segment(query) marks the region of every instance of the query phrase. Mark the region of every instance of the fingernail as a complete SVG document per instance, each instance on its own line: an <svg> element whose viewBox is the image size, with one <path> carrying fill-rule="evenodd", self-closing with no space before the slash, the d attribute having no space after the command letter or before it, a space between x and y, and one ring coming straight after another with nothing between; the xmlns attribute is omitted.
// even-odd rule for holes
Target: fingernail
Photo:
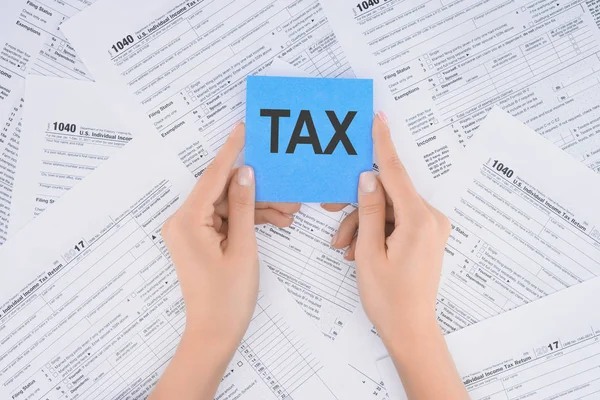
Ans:
<svg viewBox="0 0 600 400"><path fill-rule="evenodd" d="M337 242L339 234L337 231L333 236L331 240L331 245L333 246Z"/></svg>
<svg viewBox="0 0 600 400"><path fill-rule="evenodd" d="M388 119L386 115L383 111L379 111L377 114L377 115L381 121L388 125Z"/></svg>
<svg viewBox="0 0 600 400"><path fill-rule="evenodd" d="M252 186L254 182L254 172L252 168L248 166L243 166L239 168L237 176L237 180L239 185L249 187L247 186Z"/></svg>
<svg viewBox="0 0 600 400"><path fill-rule="evenodd" d="M348 259L350 254L350 248L349 248L345 251L344 255L344 259Z"/></svg>
<svg viewBox="0 0 600 400"><path fill-rule="evenodd" d="M366 193L372 193L376 190L377 186L377 178L374 172L370 171L361 173L359 180L359 188L361 192Z"/></svg>
<svg viewBox="0 0 600 400"><path fill-rule="evenodd" d="M235 124L234 125L232 129L232 131L236 129L241 125L243 124L243 121L239 121Z"/></svg>

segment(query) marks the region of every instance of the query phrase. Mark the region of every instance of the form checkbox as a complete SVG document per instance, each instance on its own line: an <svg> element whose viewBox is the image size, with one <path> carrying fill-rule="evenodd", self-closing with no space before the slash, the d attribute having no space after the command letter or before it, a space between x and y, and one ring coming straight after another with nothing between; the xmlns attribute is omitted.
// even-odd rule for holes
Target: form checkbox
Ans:
<svg viewBox="0 0 600 400"><path fill-rule="evenodd" d="M526 11L526 7L523 7L522 6L521 11L525 12L523 11Z"/></svg>
<svg viewBox="0 0 600 400"><path fill-rule="evenodd" d="M186 87L186 90L188 93L191 92L191 87Z"/></svg>
<svg viewBox="0 0 600 400"><path fill-rule="evenodd" d="M243 366L243 362L241 361L240 360L237 364L238 367L242 367Z"/></svg>
<svg viewBox="0 0 600 400"><path fill-rule="evenodd" d="M194 96L192 96L191 99L192 101L196 101L198 99Z"/></svg>
<svg viewBox="0 0 600 400"><path fill-rule="evenodd" d="M23 71L25 71L26 67L25 65L22 65L20 69Z"/></svg>
<svg viewBox="0 0 600 400"><path fill-rule="evenodd" d="M134 298L138 295L134 292L134 294L133 292L131 297Z"/></svg>
<svg viewBox="0 0 600 400"><path fill-rule="evenodd" d="M287 46L291 46L291 41L287 41L286 44Z"/></svg>
<svg viewBox="0 0 600 400"><path fill-rule="evenodd" d="M53 376L56 377L58 376L58 373L54 373Z"/></svg>
<svg viewBox="0 0 600 400"><path fill-rule="evenodd" d="M282 29L279 25L277 28L277 32L281 32L282 30Z"/></svg>
<svg viewBox="0 0 600 400"><path fill-rule="evenodd" d="M534 26L534 23L533 22L529 22L529 26L532 27Z"/></svg>

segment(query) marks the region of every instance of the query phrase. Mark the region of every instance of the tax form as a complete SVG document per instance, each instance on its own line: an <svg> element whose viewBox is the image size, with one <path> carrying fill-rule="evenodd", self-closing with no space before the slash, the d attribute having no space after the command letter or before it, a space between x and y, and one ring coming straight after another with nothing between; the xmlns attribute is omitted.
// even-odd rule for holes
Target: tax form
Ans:
<svg viewBox="0 0 600 400"><path fill-rule="evenodd" d="M7 239L11 212L11 199L22 127L21 122L24 98L25 77L29 74L43 75L84 80L93 80L71 46L58 29L59 25L70 17L91 4L95 0L11 0L3 2L0 18L0 232L0 246Z"/></svg>
<svg viewBox="0 0 600 400"><path fill-rule="evenodd" d="M600 391L600 316L595 308L600 300L600 280L594 279L577 287L566 290L484 322L447 336L446 340L470 397L474 400L541 399L588 399L597 398ZM387 357L377 363L391 397L395 399L407 399L391 359Z"/></svg>
<svg viewBox="0 0 600 400"><path fill-rule="evenodd" d="M58 199L68 190L77 184L99 165L130 141L132 137L127 126L128 119L122 115L119 103L104 86L91 82L30 75L27 79L25 96L28 100L24 110L23 125L23 135L21 139L16 175L12 198L11 223L10 232L16 232Z"/></svg>
<svg viewBox="0 0 600 400"><path fill-rule="evenodd" d="M431 0L425 1L379 0L348 2L340 0L323 0L323 5L353 68L359 76L374 75L386 87L390 96L387 111L401 114L423 161L435 177L443 176L452 166L455 151L466 145L492 107L498 105L596 171L600 169L599 105L600 101L599 10L597 2L585 1L540 0L530 1L477 0L457 1Z"/></svg>
<svg viewBox="0 0 600 400"><path fill-rule="evenodd" d="M102 0L65 24L63 28L98 81L111 84L122 90L123 98L131 101L131 112L144 116L148 126L147 132L156 131L177 154L195 176L199 176L224 141L232 126L245 115L245 79L248 74L266 74L275 59L279 59L277 70L283 61L311 76L349 77L353 74L330 27L318 1L257 1L237 0L225 3L219 1L157 2ZM292 227L285 229L263 226L257 228L261 258L274 271L327 337L335 338L350 318L359 301L353 263L344 260L342 251L331 248L329 244L342 219L350 210L334 214L325 212L317 205L304 205ZM279 74L291 71L286 67Z"/></svg>
<svg viewBox="0 0 600 400"><path fill-rule="evenodd" d="M185 324L185 310L176 274L160 234L161 226L175 212L194 184L194 179L178 158L163 149L163 142L152 136L139 136L20 232L0 250L0 264L18 270L19 274L6 275L0 283L0 340L3 350L0 359L0 398L53 399L146 398L174 353ZM249 398L346 399L361 393L360 388L342 380L346 370L344 365L336 365L327 342L263 264L261 275L260 296L249 328L224 376L215 399Z"/></svg>
<svg viewBox="0 0 600 400"><path fill-rule="evenodd" d="M245 76L259 74L277 57L316 76L331 77L354 76L317 0L283 1L263 0L259 1L237 0L224 3L220 1L164 1L151 3L141 0L130 1L125 4L117 0L106 0L95 4L64 25L62 29L80 51L80 55L99 82L112 83L123 90L124 96L137 104L139 111L145 115L160 135L175 149L182 161L198 177L223 143L232 126L245 116Z"/></svg>
<svg viewBox="0 0 600 400"><path fill-rule="evenodd" d="M452 232L446 247L436 309L438 322L444 333L450 333L544 297L600 275L600 217L596 211L600 200L600 178L595 173L500 109L496 108L490 112L477 136L473 138L465 158L456 164L452 177L433 198L431 203L448 216L452 224ZM377 374L376 361L388 353L361 308L355 315L356 321L345 329L344 334L336 344L358 371L376 382L382 378ZM357 350L355 343L363 343Z"/></svg>
<svg viewBox="0 0 600 400"><path fill-rule="evenodd" d="M450 332L523 305L600 275L600 218L595 207L600 201L600 177L521 123L496 107L488 116L482 127L481 138L475 138L469 156L458 166L455 180L434 196L431 203L450 217L453 229L446 248L438 302L438 320L445 331Z"/></svg>

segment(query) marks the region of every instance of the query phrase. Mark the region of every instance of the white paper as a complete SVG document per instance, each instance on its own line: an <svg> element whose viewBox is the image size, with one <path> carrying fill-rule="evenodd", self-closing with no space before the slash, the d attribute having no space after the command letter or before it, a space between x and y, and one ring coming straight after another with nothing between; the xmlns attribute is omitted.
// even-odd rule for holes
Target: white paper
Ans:
<svg viewBox="0 0 600 400"><path fill-rule="evenodd" d="M323 0L322 4L355 72L360 76L374 76L390 95L386 108L389 114L399 113L408 127L407 136L417 143L419 155L436 177L448 170L457 157L453 154L473 136L482 120L494 105L498 105L593 169L599 170L600 142L599 112L600 46L597 2L543 0L534 2L493 0L489 1L474 0L455 2L437 1L429 2L392 0L347 2L342 0Z"/></svg>
<svg viewBox="0 0 600 400"><path fill-rule="evenodd" d="M0 362L1 398L57 399L62 398L143 398L149 393L175 351L185 324L184 306L177 278L160 235L161 226L179 206L193 185L194 179L177 157L164 150L159 139L149 136L135 140L20 232L0 250L0 264L20 273L6 275L0 283L0 340L5 351ZM361 398L360 389L341 379L345 374L345 365L336 365L327 341L316 329L266 268L262 265L261 294L250 327L223 379L216 398L314 399Z"/></svg>
<svg viewBox="0 0 600 400"><path fill-rule="evenodd" d="M276 56L316 76L354 76L318 2L313 0L279 2L238 0L225 3L193 1L183 2L173 0L149 3L143 0L136 0L125 3L118 0L106 0L95 4L64 25L62 29L81 51L81 57L99 82L111 83L123 90L125 97L131 100L148 119L158 133L173 147L189 169L198 177L225 140L232 126L245 116L245 79L247 75L258 74L270 65Z"/></svg>
<svg viewBox="0 0 600 400"><path fill-rule="evenodd" d="M81 52L81 57L99 81L117 83L138 104L160 134L173 146L189 168L198 176L222 144L231 126L245 115L245 76L259 74L277 57L315 76L332 77L354 77L353 73L318 1L314 0L255 1L237 0L227 2L209 1L164 1L152 3L142 0L129 1L107 0L95 5L64 25L63 30ZM400 141L397 145L410 172L418 184L428 189L429 177L422 163L413 165L413 149Z"/></svg>
<svg viewBox="0 0 600 400"><path fill-rule="evenodd" d="M433 204L450 218L453 228L445 253L437 305L437 319L443 331L449 333L523 305L600 275L600 217L596 211L600 200L600 177L517 120L497 108L490 112L479 133L470 144L468 155L456 164L453 176L432 200ZM367 375L378 377L375 361L386 355L386 351L365 314L356 312L357 322L346 328L337 345L355 367ZM363 343L360 349L355 348L355 343Z"/></svg>
<svg viewBox="0 0 600 400"><path fill-rule="evenodd" d="M148 132L157 131L176 152L195 176L199 176L226 138L232 126L245 115L245 77L250 74L260 74L283 68L278 74L298 74L293 71L300 69L304 75L321 76L352 76L352 73L317 1L254 2L238 0L225 4L218 2L163 2L152 4L138 0L123 3L115 0L105 0L94 5L67 23L63 29L81 51L81 56L99 82L107 82L122 90L122 98L131 100L130 112L147 116ZM346 323L359 302L353 263L344 260L342 251L332 249L329 244L341 221L349 211L332 214L324 211L317 205L304 205L290 229L278 229L271 226L257 227L261 258L278 276L328 337L335 338ZM133 45L116 44L115 33L121 41L129 35L133 35ZM269 68L275 58L281 58L273 68Z"/></svg>
<svg viewBox="0 0 600 400"><path fill-rule="evenodd" d="M24 110L23 129L13 193L13 202L11 214L11 233L19 230L57 200L68 190L77 184L98 166L131 140L132 136L126 126L131 118L124 118L122 114L123 108L107 87L91 82L36 76L28 76L26 86L26 96L28 100Z"/></svg>
<svg viewBox="0 0 600 400"><path fill-rule="evenodd" d="M600 281L595 279L502 315L488 320L447 336L446 340L470 396L474 400L493 400L523 398L534 400L557 398L568 400L597 398L600 387L600 316L596 308L600 300ZM390 356L377 362L391 398L407 399Z"/></svg>
<svg viewBox="0 0 600 400"><path fill-rule="evenodd" d="M449 332L488 318L600 275L600 217L597 212L597 206L600 202L600 177L515 119L498 109L493 109L482 127L481 138L475 138L469 157L457 167L456 179L431 200L433 204L448 215L453 225L453 231L447 244L438 302L438 319L445 331Z"/></svg>
<svg viewBox="0 0 600 400"><path fill-rule="evenodd" d="M6 240L9 234L12 190L18 156L19 143L21 136L21 120L24 97L25 78L28 74L45 75L72 79L93 80L75 52L59 30L60 24L93 2L95 0L7 0L2 3L0 17L0 246Z"/></svg>

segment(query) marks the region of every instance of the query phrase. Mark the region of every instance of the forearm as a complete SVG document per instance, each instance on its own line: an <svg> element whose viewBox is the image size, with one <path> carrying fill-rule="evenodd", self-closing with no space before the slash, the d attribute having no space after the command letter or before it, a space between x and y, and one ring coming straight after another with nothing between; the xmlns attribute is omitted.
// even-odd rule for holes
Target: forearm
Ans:
<svg viewBox="0 0 600 400"><path fill-rule="evenodd" d="M403 384L404 388L409 399L430 400L445 399L458 400L469 399L468 395L446 345L443 335L434 319L432 321L422 324L386 341L387 346Z"/></svg>
<svg viewBox="0 0 600 400"><path fill-rule="evenodd" d="M201 332L185 332L175 354L169 365L148 400L168 400L172 399L185 400L212 400L234 352L230 346L217 338L205 338Z"/></svg>

